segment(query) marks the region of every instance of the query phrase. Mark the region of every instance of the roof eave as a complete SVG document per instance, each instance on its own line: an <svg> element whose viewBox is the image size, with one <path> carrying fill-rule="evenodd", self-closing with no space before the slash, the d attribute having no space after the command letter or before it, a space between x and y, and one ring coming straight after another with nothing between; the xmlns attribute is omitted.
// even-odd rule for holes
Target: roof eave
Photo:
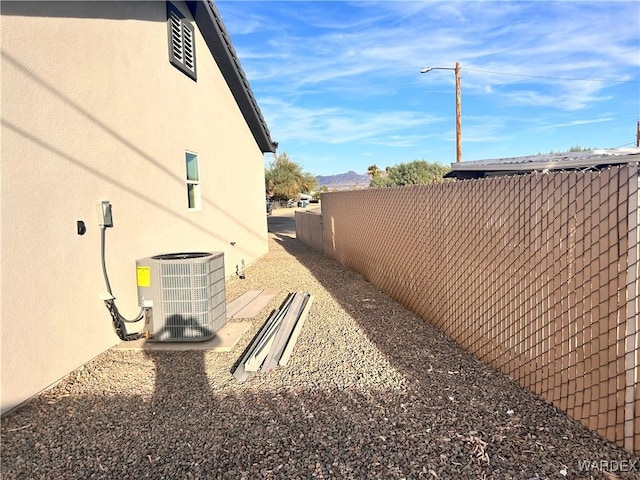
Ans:
<svg viewBox="0 0 640 480"><path fill-rule="evenodd" d="M189 9L202 35L234 97L262 153L271 152L275 153L278 144L271 139L270 132L251 89L248 81L222 21L220 14L215 6L211 1L199 0L191 0L186 2Z"/></svg>

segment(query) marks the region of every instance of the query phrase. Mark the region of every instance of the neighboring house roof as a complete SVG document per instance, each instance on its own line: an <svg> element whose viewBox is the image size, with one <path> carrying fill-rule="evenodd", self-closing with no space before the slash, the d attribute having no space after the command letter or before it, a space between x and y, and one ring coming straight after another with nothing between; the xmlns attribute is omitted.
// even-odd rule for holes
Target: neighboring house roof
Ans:
<svg viewBox="0 0 640 480"><path fill-rule="evenodd" d="M270 133L233 46L217 9L211 1L197 0L186 2L189 9L204 39L219 67L257 143L262 152L275 152L278 144L271 139Z"/></svg>
<svg viewBox="0 0 640 480"><path fill-rule="evenodd" d="M463 179L522 174L535 171L568 170L595 168L619 164L634 163L640 162L640 148L626 148L622 149L614 149L573 152L558 154L546 154L540 155L461 162L451 164L451 170L445 177Z"/></svg>

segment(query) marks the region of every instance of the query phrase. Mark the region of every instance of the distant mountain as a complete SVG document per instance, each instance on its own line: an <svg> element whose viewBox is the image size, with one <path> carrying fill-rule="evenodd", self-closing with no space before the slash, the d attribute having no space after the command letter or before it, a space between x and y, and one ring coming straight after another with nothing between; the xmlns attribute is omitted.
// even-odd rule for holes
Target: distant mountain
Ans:
<svg viewBox="0 0 640 480"><path fill-rule="evenodd" d="M370 179L367 174L359 174L353 171L348 171L348 172L340 174L325 176L315 176L319 187L324 186L330 190L344 190L368 187Z"/></svg>

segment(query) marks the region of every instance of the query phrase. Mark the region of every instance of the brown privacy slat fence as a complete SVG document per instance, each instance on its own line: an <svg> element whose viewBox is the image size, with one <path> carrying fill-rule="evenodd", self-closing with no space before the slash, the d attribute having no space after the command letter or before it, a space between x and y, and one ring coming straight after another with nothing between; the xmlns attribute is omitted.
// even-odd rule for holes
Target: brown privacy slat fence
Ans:
<svg viewBox="0 0 640 480"><path fill-rule="evenodd" d="M605 437L634 452L640 454L639 323L639 255L638 163L596 171L576 171L451 182L434 185L333 192L322 196L322 227L324 254L363 274L370 282L455 339L463 347Z"/></svg>

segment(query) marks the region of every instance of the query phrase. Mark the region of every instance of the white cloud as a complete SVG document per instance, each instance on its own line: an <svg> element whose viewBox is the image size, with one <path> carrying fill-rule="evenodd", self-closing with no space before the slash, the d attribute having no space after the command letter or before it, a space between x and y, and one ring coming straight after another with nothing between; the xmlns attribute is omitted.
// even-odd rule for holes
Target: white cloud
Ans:
<svg viewBox="0 0 640 480"><path fill-rule="evenodd" d="M355 111L342 108L306 108L272 98L258 100L269 125L273 125L272 134L281 143L294 141L301 142L322 142L333 144L352 142L366 142L391 146L415 144L417 139L424 139L423 135L402 132L434 123L442 122L442 118L437 117L420 112L402 111L372 112Z"/></svg>
<svg viewBox="0 0 640 480"><path fill-rule="evenodd" d="M604 117L602 118L591 119L585 120L574 120L566 122L553 124L549 125L545 125L538 128L538 130L550 130L560 128L579 126L592 124L610 122L614 119L610 117Z"/></svg>
<svg viewBox="0 0 640 480"><path fill-rule="evenodd" d="M602 123L620 132L620 118L637 116L640 31L640 7L637 2L563 1L526 2L503 0L499 1L269 2L222 2L218 4L241 61L275 140L286 150L289 141L316 153L331 145L355 158L355 145L407 149L447 151L456 140L452 108L454 75L450 72L418 73L425 66L453 67L456 61L462 62L463 143L471 147L464 152L471 157L474 145L485 154L492 144L508 155L510 141L514 151L531 133L540 133L535 142L548 138L557 144L589 143L586 139L552 138L552 130L569 134L567 127ZM536 151L557 148L535 144ZM605 138L601 144L616 142Z"/></svg>
<svg viewBox="0 0 640 480"><path fill-rule="evenodd" d="M283 95L299 95L317 86L331 90L355 88L364 91L369 88L374 96L380 85L394 80L400 83L417 82L417 69L423 66L453 66L456 59L462 62L465 89L490 89L494 85L550 84L559 82L539 77L568 78L602 78L619 80L631 77L622 71L623 65L611 60L617 56L637 60L637 51L612 44L615 38L600 34L599 46L593 46L593 29L573 29L572 35L557 36L558 25L541 26L528 32L522 24L512 27L485 25L474 25L458 31L454 28L433 26L420 30L413 23L408 26L385 26L344 33L329 32L310 38L283 34L261 53L242 50L241 56L258 62L250 71L252 81L264 82L267 90L271 81L280 86L285 77L287 89ZM577 109L599 99L597 92L607 87L606 83L593 82L588 86L576 86L576 81L566 81L564 90L523 92L521 97L530 104L559 106L569 109ZM452 83L452 78L441 75L430 74L427 83ZM483 72L465 71L465 67L515 74L510 76ZM567 91L580 94L571 102L566 97ZM484 41L477 41L486 31L490 32ZM502 30L494 39L491 34L497 29ZM561 30L567 30L566 22L564 18Z"/></svg>

